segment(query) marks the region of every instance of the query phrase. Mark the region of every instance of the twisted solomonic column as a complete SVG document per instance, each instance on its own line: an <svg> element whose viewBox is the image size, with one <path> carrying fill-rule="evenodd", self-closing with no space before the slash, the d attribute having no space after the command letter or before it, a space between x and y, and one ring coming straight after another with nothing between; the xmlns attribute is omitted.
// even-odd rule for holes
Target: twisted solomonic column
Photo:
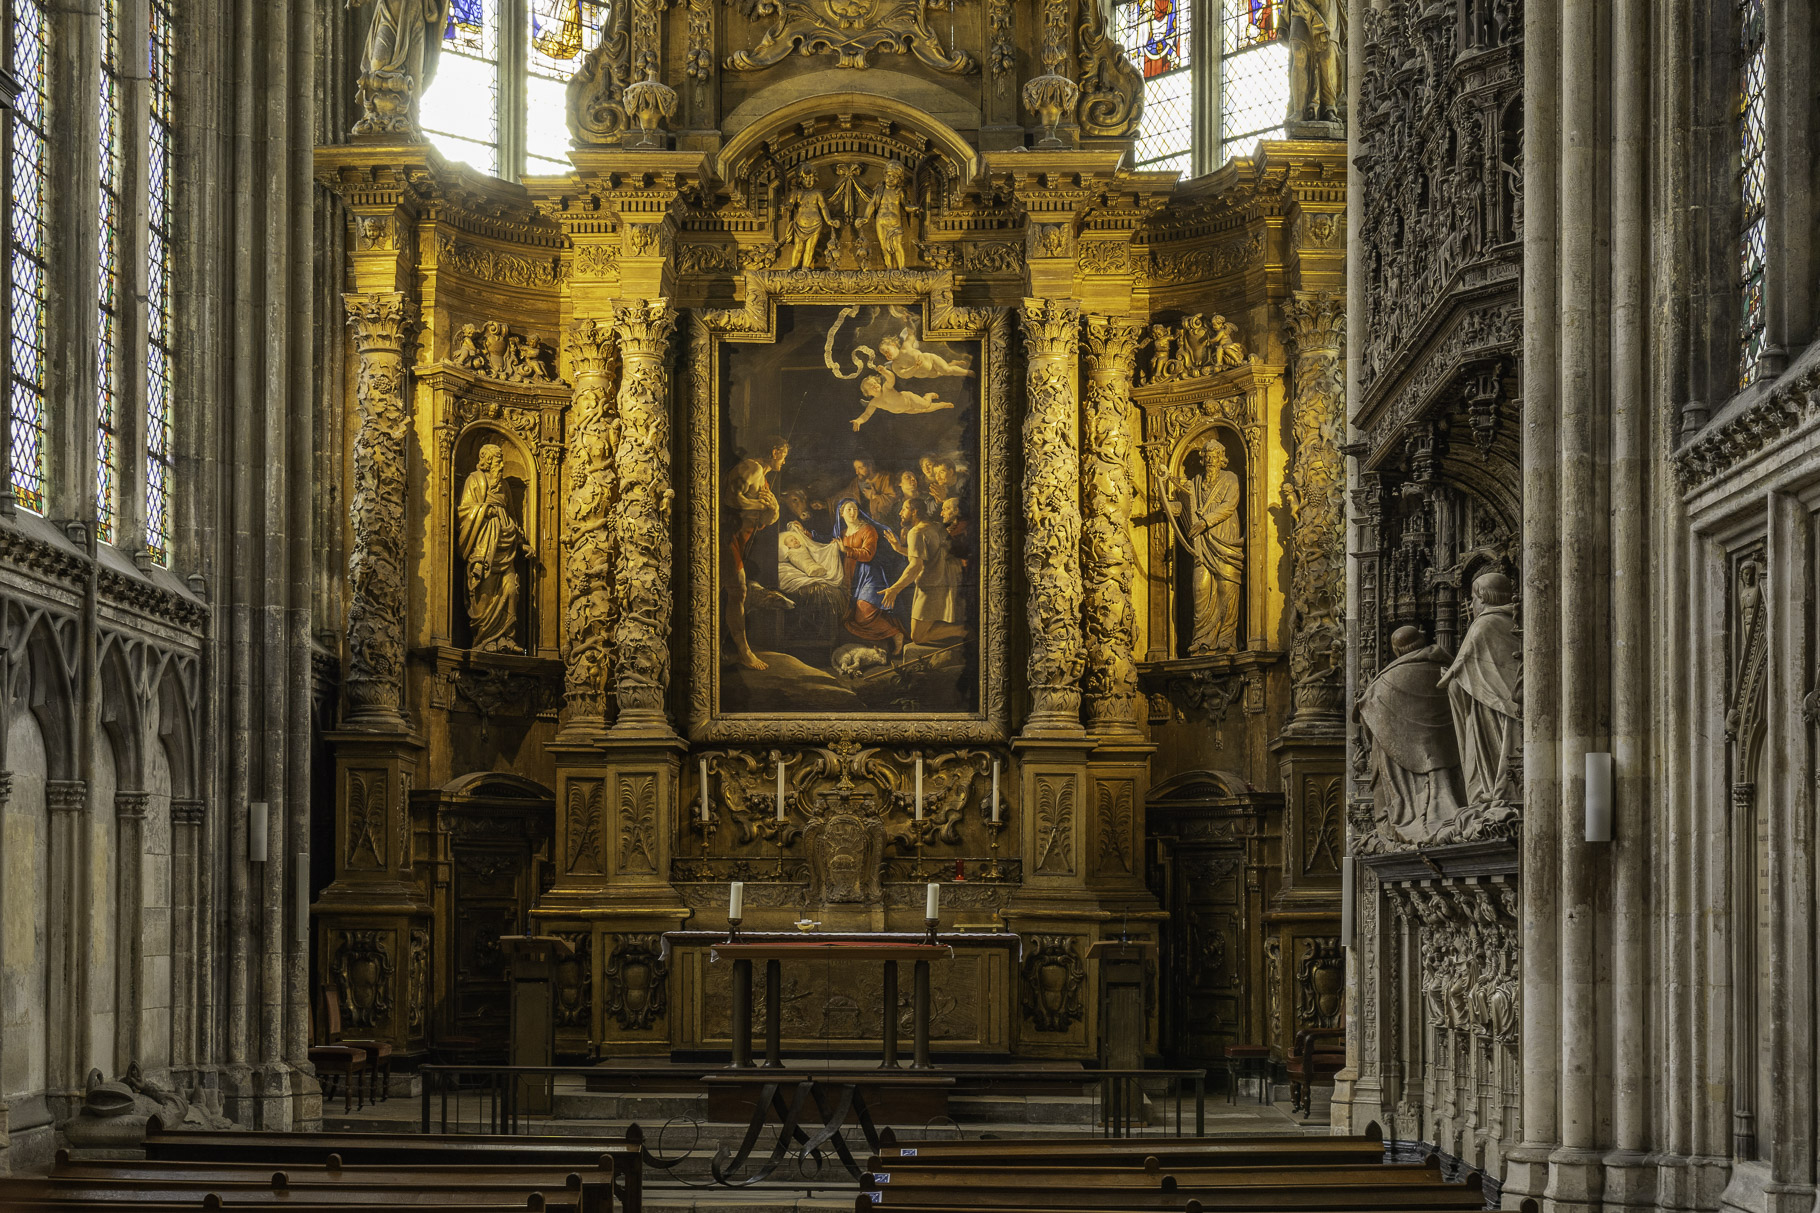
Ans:
<svg viewBox="0 0 1820 1213"><path fill-rule="evenodd" d="M353 446L352 545L349 560L348 667L344 681L350 710L348 727L403 731L402 699L405 658L406 587L405 530L408 412L405 395L408 364L404 355L414 321L413 309L401 292L345 293L344 301L357 355L356 403L359 421Z"/></svg>
<svg viewBox="0 0 1820 1213"><path fill-rule="evenodd" d="M614 339L612 328L589 318L575 321L570 336L572 391L564 488L564 628L565 700L562 729L565 739L579 739L604 729L612 647L613 585L613 508L617 495L615 452L619 430L609 371Z"/></svg>
<svg viewBox="0 0 1820 1213"><path fill-rule="evenodd" d="M1025 737L1075 737L1085 735L1080 722L1081 683L1085 662L1082 632L1081 521L1079 494L1077 367L1080 319L1079 304L1073 301L1026 298L1022 312L1027 366L1027 401L1023 495L1026 525L1025 560L1030 640L1028 671L1033 706L1024 728Z"/></svg>
<svg viewBox="0 0 1820 1213"><path fill-rule="evenodd" d="M1134 321L1092 314L1085 321L1087 385L1083 403L1083 444L1080 467L1083 518L1082 573L1084 585L1087 712L1089 731L1100 736L1141 736L1136 658L1137 614L1132 589L1138 578L1137 556L1128 528L1135 494L1130 472L1132 403L1130 393L1141 329Z"/></svg>
<svg viewBox="0 0 1820 1213"><path fill-rule="evenodd" d="M615 455L618 495L616 514L617 573L614 588L614 686L619 710L611 736L669 738L675 735L666 713L673 601L671 524L672 488L668 354L676 316L665 298L615 305L613 321L623 366L617 402L620 431Z"/></svg>
<svg viewBox="0 0 1820 1213"><path fill-rule="evenodd" d="M1343 344L1345 320L1343 296L1327 292L1299 292L1284 304L1284 337L1294 360L1290 417L1293 448L1284 491L1291 511L1290 666L1294 711L1290 729L1342 727L1344 703L1346 504L1345 463L1341 450L1345 425Z"/></svg>

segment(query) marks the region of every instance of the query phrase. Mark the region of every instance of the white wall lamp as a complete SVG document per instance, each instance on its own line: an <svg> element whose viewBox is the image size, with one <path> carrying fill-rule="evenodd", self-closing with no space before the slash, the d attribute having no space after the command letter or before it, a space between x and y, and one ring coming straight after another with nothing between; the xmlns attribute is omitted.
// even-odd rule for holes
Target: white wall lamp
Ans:
<svg viewBox="0 0 1820 1213"><path fill-rule="evenodd" d="M1350 950L1353 945L1356 912L1355 907L1356 888L1355 879L1355 859L1350 853L1342 858L1341 873L1342 882L1341 899L1341 918L1340 933L1342 946Z"/></svg>
<svg viewBox="0 0 1820 1213"><path fill-rule="evenodd" d="M252 801L249 806L248 835L248 858L250 863L263 864L268 861L269 853L268 831L269 827L269 803L261 801Z"/></svg>

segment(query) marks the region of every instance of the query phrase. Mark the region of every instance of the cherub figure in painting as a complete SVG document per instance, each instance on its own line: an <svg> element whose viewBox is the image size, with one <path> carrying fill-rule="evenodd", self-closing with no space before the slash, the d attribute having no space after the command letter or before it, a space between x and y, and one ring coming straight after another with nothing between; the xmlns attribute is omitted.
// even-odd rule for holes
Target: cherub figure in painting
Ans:
<svg viewBox="0 0 1820 1213"><path fill-rule="evenodd" d="M955 376L970 376L973 372L965 355L952 360L922 348L913 328L907 326L898 337L886 337L880 340L878 353L896 376L903 379Z"/></svg>
<svg viewBox="0 0 1820 1213"><path fill-rule="evenodd" d="M850 423L855 433L880 410L899 415L928 413L957 407L953 402L939 400L936 392L921 393L907 392L896 387L896 376L889 364L877 367L861 379L860 388L866 406L862 414Z"/></svg>

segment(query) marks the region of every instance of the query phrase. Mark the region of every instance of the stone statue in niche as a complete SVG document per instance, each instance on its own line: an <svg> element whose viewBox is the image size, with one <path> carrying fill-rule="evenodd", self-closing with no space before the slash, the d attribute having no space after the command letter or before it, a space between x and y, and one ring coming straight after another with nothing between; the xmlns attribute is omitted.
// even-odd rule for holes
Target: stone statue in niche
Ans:
<svg viewBox="0 0 1820 1213"><path fill-rule="evenodd" d="M1339 122L1338 106L1341 90L1342 35L1345 27L1345 14L1340 0L1290 0L1290 101L1288 117L1291 122Z"/></svg>
<svg viewBox="0 0 1820 1213"><path fill-rule="evenodd" d="M463 563L472 650L484 652L521 653L523 649L518 635L519 555L533 556L532 546L510 512L511 502L504 483L505 459L500 446L489 444L480 447L475 469L466 477L458 505L459 547Z"/></svg>
<svg viewBox="0 0 1820 1213"><path fill-rule="evenodd" d="M1515 618L1514 588L1507 575L1488 571L1475 578L1472 589L1472 621L1457 656L1439 680L1448 693L1461 760L1468 806L1477 809L1516 805L1520 795L1521 683L1521 643Z"/></svg>
<svg viewBox="0 0 1820 1213"><path fill-rule="evenodd" d="M791 245L790 267L794 269L813 269L820 241L828 229L835 227L835 221L829 210L825 196L818 186L814 169L804 165L796 174L797 185L789 194L784 207L785 230L783 236Z"/></svg>
<svg viewBox="0 0 1820 1213"><path fill-rule="evenodd" d="M434 62L448 18L448 0L370 0L373 11L363 49L357 85L357 97L364 111L352 130L354 134L396 134L417 135L414 108L434 69ZM346 0L350 10L367 6L369 0Z"/></svg>
<svg viewBox="0 0 1820 1213"><path fill-rule="evenodd" d="M1237 476L1227 468L1226 448L1217 438L1209 438L1199 447L1203 462L1201 475L1188 481L1167 473L1165 486L1170 498L1166 503L1170 517L1194 564L1192 577L1193 625L1188 650L1192 656L1236 650L1244 550L1240 514L1242 495Z"/></svg>
<svg viewBox="0 0 1820 1213"><path fill-rule="evenodd" d="M901 165L892 162L886 166L883 182L872 192L864 214L864 222L873 224L886 269L905 269L905 238L906 216L918 209L909 204L906 191L909 176Z"/></svg>
<svg viewBox="0 0 1820 1213"><path fill-rule="evenodd" d="M1371 778L1374 800L1383 820L1400 836L1414 842L1425 841L1461 811L1460 764L1448 694L1441 684L1452 656L1439 644L1424 644L1425 637L1416 627L1399 627L1389 639L1395 656L1362 693L1355 713L1371 739Z"/></svg>

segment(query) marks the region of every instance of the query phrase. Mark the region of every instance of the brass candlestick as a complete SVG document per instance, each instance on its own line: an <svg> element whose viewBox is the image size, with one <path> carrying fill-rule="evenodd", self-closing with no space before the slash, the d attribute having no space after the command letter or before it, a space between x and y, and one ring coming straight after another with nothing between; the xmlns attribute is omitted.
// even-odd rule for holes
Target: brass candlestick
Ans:
<svg viewBox="0 0 1820 1213"><path fill-rule="evenodd" d="M1000 880L1005 878L998 857L1000 843L1000 835L1007 825L1004 821L990 821L986 822L990 837L990 863L984 877L989 880Z"/></svg>

